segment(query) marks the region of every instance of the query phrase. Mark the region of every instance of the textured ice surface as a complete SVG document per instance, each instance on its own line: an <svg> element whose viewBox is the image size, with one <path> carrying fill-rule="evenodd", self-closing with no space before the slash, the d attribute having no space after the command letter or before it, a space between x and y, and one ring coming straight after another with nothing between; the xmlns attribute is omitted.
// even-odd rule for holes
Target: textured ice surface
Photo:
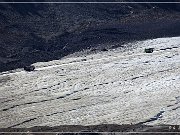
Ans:
<svg viewBox="0 0 180 135"><path fill-rule="evenodd" d="M32 72L28 72L18 69L13 72L6 72L0 73L0 128L7 127L16 127L49 126L54 126L67 124L70 125L75 124L79 125L110 124L128 124L132 123L157 124L180 124L180 37L174 37L172 38L163 38L132 43L131 42L132 49L128 51L124 51L117 49L90 55L46 62L35 63L36 70ZM154 47L155 51L150 54L144 53L144 49L149 47Z"/></svg>

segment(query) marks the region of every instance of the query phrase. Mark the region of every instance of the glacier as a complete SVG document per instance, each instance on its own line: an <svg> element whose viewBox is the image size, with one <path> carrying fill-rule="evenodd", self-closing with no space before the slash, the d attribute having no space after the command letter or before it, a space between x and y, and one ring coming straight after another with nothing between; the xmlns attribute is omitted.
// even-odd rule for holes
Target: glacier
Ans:
<svg viewBox="0 0 180 135"><path fill-rule="evenodd" d="M170 37L164 38L151 39L143 41L138 41L130 43L126 43L123 48L112 49L108 51L95 53L86 55L75 56L70 56L59 60L55 60L47 62L38 62L33 64L37 68L32 72L27 72L22 69L17 69L12 71L8 71L0 73L0 128L14 127L18 128L38 126L80 125L113 124L135 124L140 123L150 125L170 124L179 125L180 123L180 37ZM154 52L148 54L144 52L144 49L148 47L155 48Z"/></svg>

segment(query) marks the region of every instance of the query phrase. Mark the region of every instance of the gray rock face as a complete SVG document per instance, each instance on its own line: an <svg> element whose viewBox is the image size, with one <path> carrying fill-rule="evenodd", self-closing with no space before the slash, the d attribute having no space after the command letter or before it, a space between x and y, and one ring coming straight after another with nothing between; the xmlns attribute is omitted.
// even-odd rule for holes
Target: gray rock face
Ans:
<svg viewBox="0 0 180 135"><path fill-rule="evenodd" d="M124 4L40 4L35 3L31 4L0 4L0 31L1 29L0 38L1 36L0 45L0 57L3 57L2 60L6 60L8 58L14 59L19 61L3 62L4 64L0 64L0 72L14 69L19 67L22 68L27 64L29 65L36 62L58 59L70 54L87 49L95 49L98 51L103 49L101 48L112 48L114 44L119 43L114 47L119 47L125 42L155 38L165 36L171 37L172 36L180 36L180 17L178 4L152 4L148 3ZM30 1L35 2L35 0L28 0Z"/></svg>

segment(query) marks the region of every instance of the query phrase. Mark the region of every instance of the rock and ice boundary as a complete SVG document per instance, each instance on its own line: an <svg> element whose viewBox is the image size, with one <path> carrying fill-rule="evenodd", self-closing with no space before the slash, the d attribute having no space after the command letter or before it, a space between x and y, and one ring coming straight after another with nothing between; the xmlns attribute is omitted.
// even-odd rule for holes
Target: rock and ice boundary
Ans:
<svg viewBox="0 0 180 135"><path fill-rule="evenodd" d="M27 72L22 69L18 69L12 72L4 72L0 73L0 128L15 127L51 126L66 125L84 125L107 124L148 124L152 125L159 124L180 124L180 37L174 37L170 38L162 38L137 42L125 45L124 46L125 49L117 49L84 56L64 58L65 59L46 62L35 63L36 69L32 72ZM144 53L144 49L149 47L155 48L153 53L148 54ZM129 45L131 48L127 49Z"/></svg>

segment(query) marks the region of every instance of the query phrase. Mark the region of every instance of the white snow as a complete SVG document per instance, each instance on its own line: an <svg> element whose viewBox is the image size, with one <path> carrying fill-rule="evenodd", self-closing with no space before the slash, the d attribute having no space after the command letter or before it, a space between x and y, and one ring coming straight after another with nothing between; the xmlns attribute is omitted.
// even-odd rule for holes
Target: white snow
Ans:
<svg viewBox="0 0 180 135"><path fill-rule="evenodd" d="M5 72L0 74L0 128L11 127L53 126L62 125L66 124L70 125L74 124L79 125L110 124L126 124L144 122L144 124L180 124L180 37L174 37L170 38L162 38L126 44L132 46L130 50L123 51L120 49L116 49L106 52L102 52L85 56L65 58L61 60L56 60L48 62L43 62L35 63L36 70L32 72L26 72L21 69L17 69L13 73ZM162 111L164 111L157 120L149 122L145 122ZM144 49L149 47L154 47L155 51L149 54L144 53Z"/></svg>

